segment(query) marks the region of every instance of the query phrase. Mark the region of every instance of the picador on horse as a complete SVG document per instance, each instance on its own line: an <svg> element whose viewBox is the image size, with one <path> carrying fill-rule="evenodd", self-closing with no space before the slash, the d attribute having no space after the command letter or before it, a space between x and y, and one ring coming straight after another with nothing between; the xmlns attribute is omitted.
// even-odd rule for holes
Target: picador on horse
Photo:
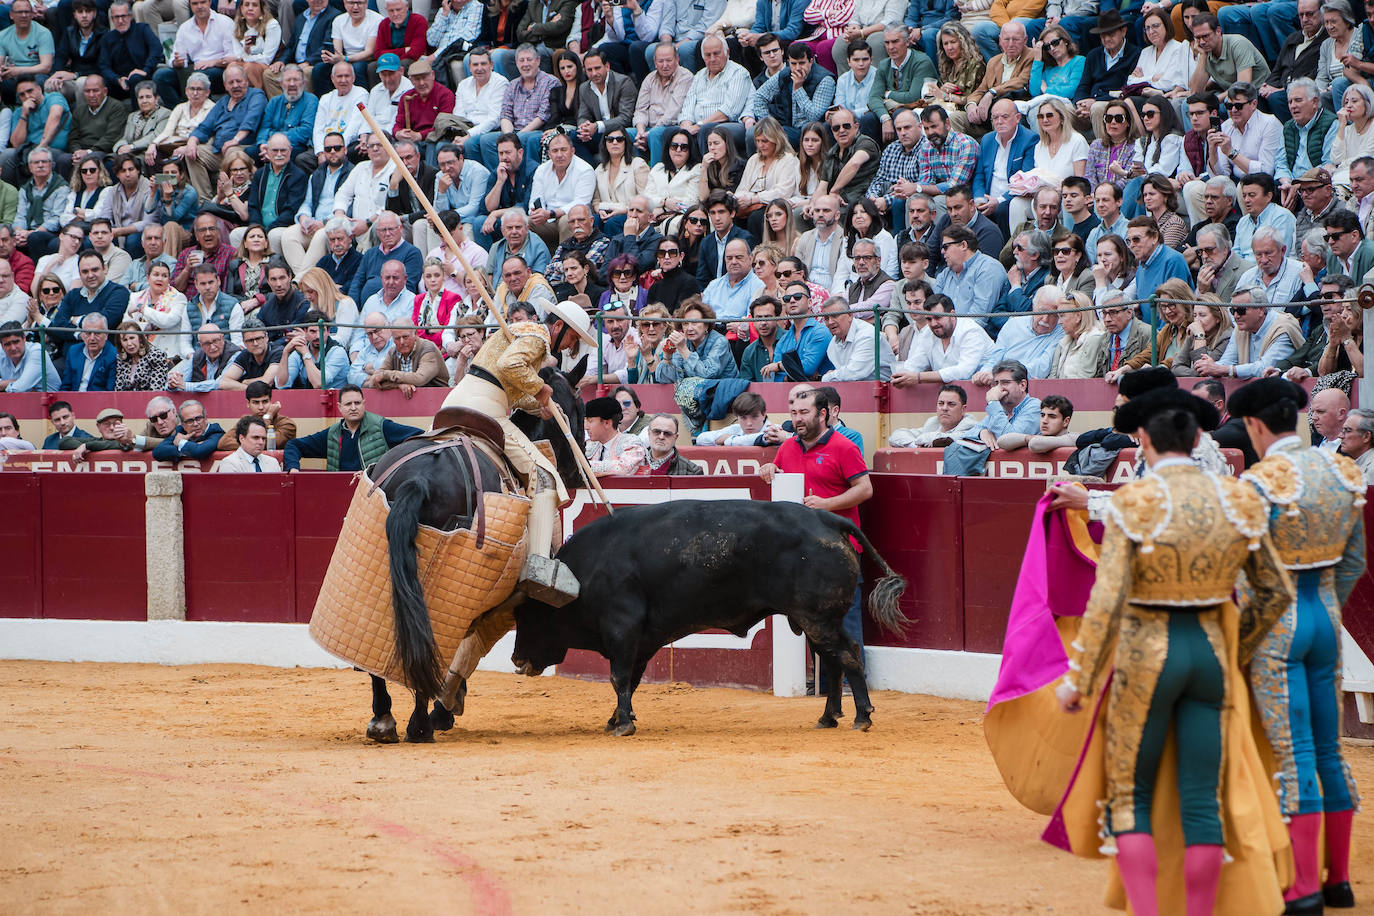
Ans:
<svg viewBox="0 0 1374 916"><path fill-rule="evenodd" d="M434 728L447 729L462 711L467 680L483 656L513 627L515 602L525 594L557 606L576 598L579 585L571 572L552 556L561 541L557 513L570 500L566 482L581 483L573 443L551 419L561 409L580 440L583 408L575 390L581 367L570 378L548 365L561 352L575 350L581 340L595 347L587 313L573 302L551 305L545 323L518 321L496 330L473 358L465 374L445 400L429 431L394 447L361 476L311 621L311 635L328 651L373 675L373 717L366 734L382 743L398 740L385 680L396 680L416 691L416 706L406 730L407 741L431 741ZM547 453L531 439L546 438Z"/></svg>

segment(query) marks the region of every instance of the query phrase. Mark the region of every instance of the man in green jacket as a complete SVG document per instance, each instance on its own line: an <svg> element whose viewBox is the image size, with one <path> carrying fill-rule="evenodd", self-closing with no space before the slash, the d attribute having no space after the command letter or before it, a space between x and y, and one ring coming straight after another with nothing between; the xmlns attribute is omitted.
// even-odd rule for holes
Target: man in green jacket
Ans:
<svg viewBox="0 0 1374 916"><path fill-rule="evenodd" d="M887 29L884 33L884 46L889 58L877 65L869 99L870 111L861 117L861 129L876 140L880 135L883 146L896 138L891 114L897 109L910 108L921 99L924 81L937 79L937 71L930 58L923 52L909 46L907 31L902 27Z"/></svg>
<svg viewBox="0 0 1374 916"><path fill-rule="evenodd" d="M397 423L366 410L362 388L355 385L347 385L340 389L338 403L343 420L318 433L286 442L283 452L284 468L288 473L299 471L301 458L324 458L327 471L359 471L378 460L389 449L421 431L417 428Z"/></svg>

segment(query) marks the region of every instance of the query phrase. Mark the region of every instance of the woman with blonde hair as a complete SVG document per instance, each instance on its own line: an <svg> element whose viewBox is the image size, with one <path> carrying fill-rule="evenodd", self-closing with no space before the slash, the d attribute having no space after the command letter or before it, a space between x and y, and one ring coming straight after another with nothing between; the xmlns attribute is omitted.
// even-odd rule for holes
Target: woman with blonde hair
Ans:
<svg viewBox="0 0 1374 916"><path fill-rule="evenodd" d="M937 37L937 61L939 81L933 90L933 98L942 103L951 112L962 107L966 99L982 82L986 69L986 64L974 38L961 22L948 22L940 28ZM987 0L957 0L961 9L966 6L981 7L985 10L988 5Z"/></svg>
<svg viewBox="0 0 1374 916"><path fill-rule="evenodd" d="M1084 379L1097 377L1097 367L1106 343L1106 334L1101 325L1091 299L1082 292L1065 293L1061 303L1064 308L1077 310L1060 312L1059 325L1065 331L1065 337L1058 343L1053 359L1049 378L1064 379Z"/></svg>
<svg viewBox="0 0 1374 916"><path fill-rule="evenodd" d="M746 163L735 195L738 207L737 218L747 217L749 229L755 238L760 238L763 226L763 211L768 204L776 200L787 200L797 194L799 184L800 164L791 145L777 120L769 116L758 121L753 129L756 152Z"/></svg>
<svg viewBox="0 0 1374 916"><path fill-rule="evenodd" d="M781 290L777 273L778 265L787 254L775 244L764 242L754 248L752 254L752 271L764 284L763 290L755 294L753 298L766 295L781 300Z"/></svg>
<svg viewBox="0 0 1374 916"><path fill-rule="evenodd" d="M1170 278L1158 286L1155 293L1160 316L1164 323L1157 333L1155 349L1158 365L1172 368L1175 358L1188 334L1187 330L1193 319L1193 306L1187 301L1194 298L1193 290L1182 279ZM1125 365L1130 369L1138 369L1151 364L1151 351L1147 349L1128 360Z"/></svg>
<svg viewBox="0 0 1374 916"><path fill-rule="evenodd" d="M628 359L627 380L629 384L653 383L656 370L665 359L662 346L670 327L665 320L671 317L669 310L661 303L651 303L642 310L635 323L638 336L638 350L632 358L626 353Z"/></svg>
<svg viewBox="0 0 1374 916"><path fill-rule="evenodd" d="M1072 175L1085 176L1090 153L1089 144L1074 128L1072 112L1065 101L1056 97L1043 99L1035 110L1035 127L1039 140L1034 152L1034 166L1031 174L1023 176L1023 183L1013 183L1013 197L1009 212L1010 225L1016 226L1028 221L1032 213L1032 200L1035 193L1043 184L1058 188L1064 179Z"/></svg>
<svg viewBox="0 0 1374 916"><path fill-rule="evenodd" d="M210 209L226 223L221 227L226 239L232 230L234 224L245 224L248 220L248 206L247 201L252 178L256 167L250 156L240 147L233 147L223 157L216 189ZM237 220L231 220L230 213L236 216Z"/></svg>
<svg viewBox="0 0 1374 916"><path fill-rule="evenodd" d="M1194 299L1207 304L1192 306L1192 321L1187 325L1182 342L1174 356L1171 368L1174 374L1181 377L1197 377L1195 362L1205 354L1213 360L1220 359L1229 344L1234 328L1229 312L1219 297L1210 293L1197 294Z"/></svg>
<svg viewBox="0 0 1374 916"><path fill-rule="evenodd" d="M312 307L326 315L335 326L331 333L334 340L347 348L358 329L350 326L360 324L359 306L340 290L327 272L317 266L306 270L299 279L297 285Z"/></svg>
<svg viewBox="0 0 1374 916"><path fill-rule="evenodd" d="M153 345L148 337L139 332L140 328L134 321L120 322L116 330L116 352L117 356L115 391L163 391L167 389L168 375L175 364L167 353Z"/></svg>
<svg viewBox="0 0 1374 916"><path fill-rule="evenodd" d="M242 64L249 83L256 88L263 88L263 72L276 60L282 39L281 25L273 16L264 0L240 0L234 20L234 57Z"/></svg>
<svg viewBox="0 0 1374 916"><path fill-rule="evenodd" d="M775 245L786 254L792 252L800 235L792 208L787 200L773 200L764 210L761 239L765 243Z"/></svg>

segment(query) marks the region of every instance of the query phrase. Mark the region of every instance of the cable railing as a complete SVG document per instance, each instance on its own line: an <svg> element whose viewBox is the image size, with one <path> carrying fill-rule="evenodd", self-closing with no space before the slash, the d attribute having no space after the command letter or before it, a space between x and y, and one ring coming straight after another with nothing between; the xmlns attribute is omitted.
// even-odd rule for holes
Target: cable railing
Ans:
<svg viewBox="0 0 1374 916"><path fill-rule="evenodd" d="M1245 303L1153 296L1143 299L1116 299L1104 305L1070 306L1063 304L1042 312L1032 310L1008 312L938 311L891 306L853 306L844 310L830 310L828 314L869 315L878 318L896 313L912 317L970 318L980 320L995 316L1009 319L1044 314L1058 315L1091 311L1098 312L1105 308L1149 306L1151 364L1158 364L1159 307L1164 304L1227 308L1238 307L1272 310L1287 310L1296 305L1319 307L1324 302L1343 304L1359 302L1359 296L1352 296L1299 303ZM594 324L597 338L597 384L605 384L605 320L651 321L671 325L701 324L703 319L620 314L618 307L613 306L589 313L589 320ZM206 333L200 330L134 329L85 329L78 326L56 330L44 324L20 329L26 335L36 335L41 349L46 353L49 335L76 336L93 331L112 336L176 337ZM462 328L452 322L441 325L347 323L318 318L314 323L321 341L333 330L410 330L420 333L439 333ZM757 319L747 316L736 318L718 318L706 324L729 324L789 323L795 320L792 316L781 315L770 319ZM874 381L881 381L881 347L885 345L880 320L874 320ZM299 330L311 323L289 323L256 327L249 330L266 332ZM41 360L41 378L43 390L48 390L48 359ZM474 310L464 314L482 317L484 331L497 325ZM226 337L243 329L214 326ZM804 320L819 317L808 310Z"/></svg>

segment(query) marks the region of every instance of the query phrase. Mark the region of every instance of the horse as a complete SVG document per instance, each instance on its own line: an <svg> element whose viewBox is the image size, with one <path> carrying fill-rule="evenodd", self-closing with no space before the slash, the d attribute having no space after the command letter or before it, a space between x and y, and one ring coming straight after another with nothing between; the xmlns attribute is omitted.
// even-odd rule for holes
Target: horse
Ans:
<svg viewBox="0 0 1374 916"><path fill-rule="evenodd" d="M433 743L435 730L446 731L453 727L455 714L438 700L444 675L435 661L436 648L429 615L419 578L415 537L421 524L445 531L470 526L476 501L483 492L501 492L501 476L495 464L482 452L474 451L477 467L470 468L461 448L448 448L417 456L391 474L381 486L391 504L386 523L398 658L410 684L416 685L414 710L406 728L406 742ZM557 469L568 490L586 484L571 445L556 421L516 410L510 419L532 441L549 440L555 453ZM585 369L585 360L567 374L549 366L540 371L541 378L553 389L552 401L562 408L580 449L583 445L584 405L576 391ZM386 680L371 674L373 716L366 729L367 737L381 744L399 741ZM374 466L371 477L377 478L400 459L431 444L426 440L410 439L389 450Z"/></svg>

